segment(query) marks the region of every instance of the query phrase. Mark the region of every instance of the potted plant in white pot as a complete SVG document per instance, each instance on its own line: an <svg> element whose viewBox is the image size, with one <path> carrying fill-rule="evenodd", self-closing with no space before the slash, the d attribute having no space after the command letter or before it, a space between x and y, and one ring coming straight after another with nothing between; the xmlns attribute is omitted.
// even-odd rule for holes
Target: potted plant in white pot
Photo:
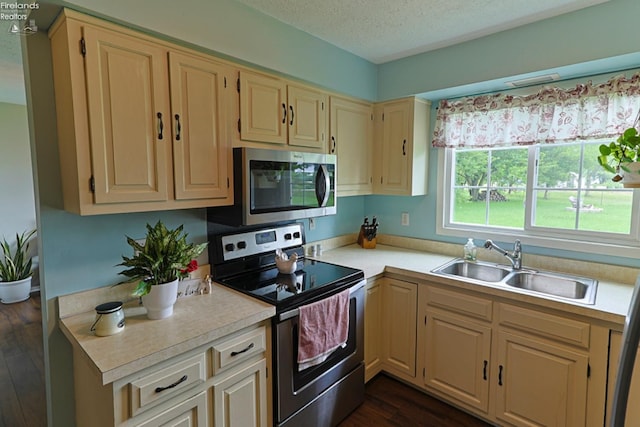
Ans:
<svg viewBox="0 0 640 427"><path fill-rule="evenodd" d="M608 144L600 144L598 161L601 166L608 171L615 174L612 180L616 182L622 181L624 187L629 188L640 188L640 136L635 126L639 123L636 119L636 124L632 127L625 130L616 140Z"/></svg>
<svg viewBox="0 0 640 427"><path fill-rule="evenodd" d="M2 257L0 260L0 301L3 303L11 303L20 302L28 299L31 291L32 271L32 258L29 252L30 243L29 241L36 232L36 229L30 231L26 231L19 235L16 233L16 247L13 253L10 245L4 238L0 246L2 249Z"/></svg>
<svg viewBox="0 0 640 427"><path fill-rule="evenodd" d="M132 294L142 297L143 304L147 310L147 316L151 319L161 319L173 315L173 306L177 298L178 281L197 268L196 258L203 252L208 243L196 244L187 243L182 224L174 230L168 230L162 222L158 221L155 226L146 225L147 233L144 244L139 243L130 237L126 236L127 242L134 250L134 255L130 257L122 256L123 262L117 265L129 267L119 273L126 276L132 280L141 280Z"/></svg>

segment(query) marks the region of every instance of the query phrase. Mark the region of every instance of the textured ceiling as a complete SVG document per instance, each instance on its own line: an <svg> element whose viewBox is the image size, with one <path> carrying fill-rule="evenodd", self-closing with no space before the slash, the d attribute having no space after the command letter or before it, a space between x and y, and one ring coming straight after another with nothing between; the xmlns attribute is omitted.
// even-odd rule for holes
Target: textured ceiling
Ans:
<svg viewBox="0 0 640 427"><path fill-rule="evenodd" d="M604 2L609 0L294 0L237 0L237 1L377 64L451 45Z"/></svg>
<svg viewBox="0 0 640 427"><path fill-rule="evenodd" d="M372 62L381 63L458 43L600 3L609 0L235 0L250 7ZM25 103L25 98L21 64L20 41L21 36L9 33L10 21L0 21L0 102ZM197 8L190 8L179 19L189 19L188 13L198 13Z"/></svg>

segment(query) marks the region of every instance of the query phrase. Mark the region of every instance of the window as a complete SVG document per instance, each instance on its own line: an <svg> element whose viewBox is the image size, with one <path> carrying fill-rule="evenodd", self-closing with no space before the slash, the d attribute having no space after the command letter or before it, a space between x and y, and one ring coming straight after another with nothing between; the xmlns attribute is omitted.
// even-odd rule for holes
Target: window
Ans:
<svg viewBox="0 0 640 427"><path fill-rule="evenodd" d="M636 218L640 215L637 211L638 201L634 202L635 192L611 181L611 175L597 163L599 141L583 141L574 143L479 149L447 149L444 156L445 186L440 204L443 208L440 233L464 236L477 236L479 231L485 231L488 237L497 235L549 239L555 240L552 246L580 250L576 243L581 242L636 246L640 243Z"/></svg>
<svg viewBox="0 0 640 427"><path fill-rule="evenodd" d="M640 247L640 192L625 188L610 180L612 176L598 164L599 144L616 138L627 128L640 126L640 72L628 78L622 74L595 86L591 81L567 89L546 86L523 95L497 93L453 100L440 100L434 131L433 146L440 148L441 181L439 185L437 233L449 235L512 239L524 236L527 243L554 248L628 256L627 249Z"/></svg>

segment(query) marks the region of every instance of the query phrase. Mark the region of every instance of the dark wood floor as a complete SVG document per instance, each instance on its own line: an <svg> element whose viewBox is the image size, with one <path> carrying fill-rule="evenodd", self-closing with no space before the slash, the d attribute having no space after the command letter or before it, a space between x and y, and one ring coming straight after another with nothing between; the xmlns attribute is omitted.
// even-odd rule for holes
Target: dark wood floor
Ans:
<svg viewBox="0 0 640 427"><path fill-rule="evenodd" d="M368 382L366 388L365 402L345 420L338 427L486 427L490 425L468 414L446 404L419 391L385 375L380 374Z"/></svg>
<svg viewBox="0 0 640 427"><path fill-rule="evenodd" d="M0 304L0 427L35 427L46 426L46 406L44 372L42 321L40 298L40 293L33 293L29 299L21 303L7 304Z"/></svg>

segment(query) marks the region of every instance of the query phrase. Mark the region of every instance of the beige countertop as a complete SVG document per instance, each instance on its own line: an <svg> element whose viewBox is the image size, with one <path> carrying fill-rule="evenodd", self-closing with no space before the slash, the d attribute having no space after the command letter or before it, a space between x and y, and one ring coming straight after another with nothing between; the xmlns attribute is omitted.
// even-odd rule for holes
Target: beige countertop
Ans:
<svg viewBox="0 0 640 427"><path fill-rule="evenodd" d="M591 305L561 301L542 296L538 296L503 285L496 285L464 282L433 274L431 270L457 257L398 247L378 244L375 249L364 249L355 244L326 251L317 260L346 265L364 270L367 279L383 274L395 274L421 281L428 281L476 292L480 292L509 300L520 301L613 323L622 327L629 305L633 289L632 285L599 279L595 303ZM603 276L615 277L616 266L599 266L598 270ZM561 272L557 264L547 270ZM611 272L601 270L611 268ZM544 266L535 266L541 270Z"/></svg>
<svg viewBox="0 0 640 427"><path fill-rule="evenodd" d="M105 385L152 365L274 316L275 307L215 284L211 294L180 298L176 303L173 316L162 320L147 320L145 309L133 301L125 305L126 328L122 333L107 337L97 337L89 330L95 318L95 312L89 308L108 300L120 300L123 293L131 291L120 287L98 289L72 295L60 297L60 327L80 355L89 359ZM634 287L628 282L637 274L634 270L626 271L626 284L602 279L616 276L619 267L560 262L550 258L530 258L537 268L570 273L583 272L583 276L600 275L595 304L591 305L561 301L516 290L507 286L465 282L433 274L431 270L457 257L441 253L454 253L457 248L443 247L412 249L379 243L375 249L363 249L355 243L324 251L319 260L362 269L369 280L386 274L420 282L426 281L495 297L502 301L518 301L606 322L622 329ZM564 271L558 265L566 265Z"/></svg>
<svg viewBox="0 0 640 427"><path fill-rule="evenodd" d="M174 307L174 312L171 317L160 320L149 320L146 316L146 310L135 301L125 304L125 330L115 335L104 337L97 337L89 330L95 319L95 311L79 313L60 319L60 327L65 335L80 354L89 358L96 370L96 374L101 376L104 385L136 372L144 368L213 341L243 328L270 318L275 315L275 307L268 304L214 284L210 294L179 298Z"/></svg>

